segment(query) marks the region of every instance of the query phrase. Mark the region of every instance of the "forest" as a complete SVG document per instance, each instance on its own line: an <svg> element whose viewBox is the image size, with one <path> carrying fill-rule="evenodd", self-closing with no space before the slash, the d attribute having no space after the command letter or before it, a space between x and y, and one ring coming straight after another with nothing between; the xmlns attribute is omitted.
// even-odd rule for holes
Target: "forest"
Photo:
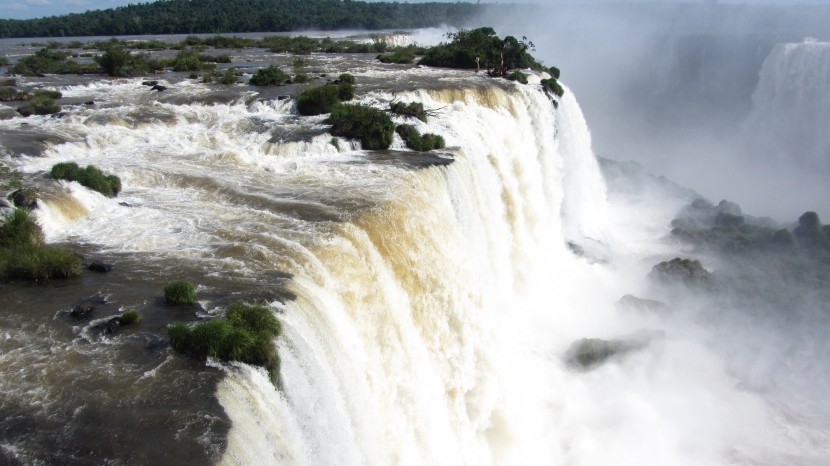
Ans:
<svg viewBox="0 0 830 466"><path fill-rule="evenodd" d="M482 10L485 6L469 3L417 3L365 2L346 0L235 0L232 8L228 8L228 2L221 0L159 0L152 3L133 4L112 9L88 11L84 13L24 20L0 19L0 38L35 37L109 36L124 35L220 33L235 32L280 32L312 29L317 30L362 29L372 30L421 28L441 25L464 26L466 20Z"/></svg>

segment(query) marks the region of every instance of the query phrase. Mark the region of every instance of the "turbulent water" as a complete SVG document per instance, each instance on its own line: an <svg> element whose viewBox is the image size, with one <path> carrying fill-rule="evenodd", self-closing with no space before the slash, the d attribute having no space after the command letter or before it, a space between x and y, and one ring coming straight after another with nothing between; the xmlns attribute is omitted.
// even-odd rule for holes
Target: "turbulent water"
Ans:
<svg viewBox="0 0 830 466"><path fill-rule="evenodd" d="M315 58L312 66L332 75L349 69L358 77L358 101L384 108L393 100L422 102L433 114L428 123L406 121L445 138L449 149L429 156L414 156L398 138L389 152L363 152L355 142L332 138L323 117L298 117L293 102L240 85L227 90L170 76L165 93L150 91L134 78L53 84L70 103L65 116L0 120L7 161L44 189L37 215L49 241L68 244L91 258L104 258L117 264L114 273L43 287L8 285L0 304L0 412L3 416L0 458L13 463L196 463L324 465L525 464L821 464L828 456L829 412L821 401L828 377L823 330L791 338L824 317L809 317L792 329L736 303L702 303L644 279L655 263L678 254L679 245L667 238L670 220L692 194L663 182L630 183L635 173L601 174L578 102L569 89L555 107L534 77L528 85L497 81L472 73L374 65L368 58ZM236 299L267 300L284 328L277 342L281 362L279 390L258 367L209 361L206 368L167 347L163 329L168 320L206 318ZM619 338L646 328L659 335L644 349L590 371L575 370L562 359L572 342L584 337ZM97 292L105 296L112 310L138 307L147 317L137 330L103 338L66 315L76 300ZM120 175L124 188L119 198L107 199L74 183L54 182L43 175L54 163L70 160ZM167 310L159 298L163 282L186 277L199 284L201 310ZM675 310L664 314L626 309L616 302L628 293L668 301ZM759 338L772 342L766 367L739 348ZM49 135L31 142L29 134Z"/></svg>

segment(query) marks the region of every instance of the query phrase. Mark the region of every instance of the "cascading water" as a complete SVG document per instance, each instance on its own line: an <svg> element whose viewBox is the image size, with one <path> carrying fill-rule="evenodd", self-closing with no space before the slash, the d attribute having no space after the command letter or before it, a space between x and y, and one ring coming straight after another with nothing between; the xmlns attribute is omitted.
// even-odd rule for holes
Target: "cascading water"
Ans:
<svg viewBox="0 0 830 466"><path fill-rule="evenodd" d="M825 130L826 123L830 118L830 101L826 98L830 91L830 43L808 39L800 43L778 44L765 60L760 72L760 79L752 98L753 108L745 124L746 138L754 142L751 146L754 153L774 163L791 164L807 170L817 170L825 174L830 173L830 138Z"/></svg>
<svg viewBox="0 0 830 466"><path fill-rule="evenodd" d="M386 71L365 64L358 76L361 101L383 108L392 100L421 102L434 113L427 123L407 121L448 141L444 155L418 159L396 139L391 152L362 152L351 142L329 136L323 117L302 118L293 113L291 100L256 100L250 90L216 96L206 87L184 81L170 84L163 98L148 93L133 79L61 88L66 97L98 101L98 109L74 108L65 119L30 118L31 128L63 137L66 143L49 146L40 157L17 157L12 163L32 177L62 160L94 165L120 175L125 189L117 199L105 198L72 182L50 187L37 213L49 241L79 243L90 253L121 258L126 282L117 286L94 282L126 306L140 301L166 279L192 275L200 284L201 318L221 312L222 305L237 298L269 299L284 328L278 342L281 388L277 390L263 370L242 364L190 361L155 341L152 365L129 337L98 341L86 328L62 330L76 337L57 336L29 352L38 325L33 322L5 334L0 367L6 374L25 363L39 367L72 366L50 357L53 348L63 348L70 360L82 352L86 372L111 369L113 354L126 353L138 368L107 372L128 400L133 385L140 387L135 426L152 431L141 410L158 393L180 397L183 426L176 424L175 439L195 437L207 460L228 464L500 464L776 464L787 458L821 458L827 449L812 443L828 430L788 421L790 406L780 407L755 390L745 390L711 341L710 323L680 304L673 316L621 311L614 303L626 293L662 298L665 292L642 278L677 246L664 239L671 219L688 195L644 192L607 199L606 184L591 150L590 134L576 99L568 89L556 108L532 77L528 86L457 72L420 69ZM572 369L562 359L571 343L583 337L616 338L644 329L664 332L644 349L586 373ZM59 403L63 379L42 386L24 377L16 387L3 386L0 408L5 412L34 396L47 418ZM46 434L34 440L22 436L0 443L4 455L25 462L50 461L35 448L51 441ZM105 452L101 460L164 461L148 453L131 457ZM207 393L212 387L228 422L213 414ZM786 441L793 431L803 438L801 454ZM79 401L67 424L91 409ZM95 396L96 386L79 384L73 389ZM167 318L156 318L155 331L161 334ZM17 122L3 121L0 130L10 130ZM56 327L63 311L51 310ZM201 374L195 383L181 374ZM104 406L122 406L104 396ZM167 390L171 380L184 391Z"/></svg>

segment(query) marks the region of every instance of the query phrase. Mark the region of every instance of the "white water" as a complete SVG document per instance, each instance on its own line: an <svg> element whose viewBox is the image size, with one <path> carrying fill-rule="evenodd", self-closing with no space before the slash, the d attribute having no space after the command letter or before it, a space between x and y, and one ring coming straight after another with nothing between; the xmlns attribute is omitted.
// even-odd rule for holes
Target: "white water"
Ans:
<svg viewBox="0 0 830 466"><path fill-rule="evenodd" d="M606 199L605 186L590 148L590 135L575 98L568 89L557 111L538 88L515 85L504 89L479 82L454 80L449 74L447 90L412 91L394 97L421 101L439 114L418 128L443 135L455 156L454 164L415 171L366 161L366 155L344 143L336 148L325 134L305 143L276 143L258 125L307 128L309 121L293 118L288 107L238 103L214 106L155 104L124 86L125 107L102 110L114 123L100 124L79 112L60 123L64 131L84 134L84 141L51 148L44 158L23 159L22 169L34 173L65 159L119 173L126 189L119 199L107 199L70 183L71 198L47 201L39 216L49 239L95 243L101 250L191 261L231 280L263 280L272 269L293 273L290 288L298 297L284 305L274 304L285 329L278 342L284 391L276 391L262 371L239 365L230 366L217 394L233 424L223 464L401 464L555 464L616 465L779 464L782 457L823 457L822 431L806 432L757 392L742 387L721 356L707 345L708 332L685 309L673 318L622 312L614 304L623 294L653 294L643 277L672 247L662 242L671 217L685 199ZM615 338L643 328L664 330L666 338L627 358L584 373L566 368L561 357L573 340L585 337ZM166 116L138 124L129 113L137 104ZM566 240L582 245L589 257L577 257L566 248ZM364 101L386 103L393 95L371 94ZM199 92L183 84L170 92ZM53 125L48 119L32 119L34 125ZM807 439L793 448L792 436Z"/></svg>
<svg viewBox="0 0 830 466"><path fill-rule="evenodd" d="M751 147L760 152L763 158L776 162L783 162L809 170L817 170L825 174L830 172L830 134L825 130L830 117L830 43L807 39L800 43L778 44L763 63L758 84L752 98L753 109L745 124L747 135L757 142Z"/></svg>

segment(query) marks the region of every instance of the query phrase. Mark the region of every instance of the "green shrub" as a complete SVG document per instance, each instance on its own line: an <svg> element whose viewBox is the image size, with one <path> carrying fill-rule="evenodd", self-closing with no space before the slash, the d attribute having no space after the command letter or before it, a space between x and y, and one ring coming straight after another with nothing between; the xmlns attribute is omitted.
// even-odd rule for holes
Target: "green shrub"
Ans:
<svg viewBox="0 0 830 466"><path fill-rule="evenodd" d="M0 56L0 67L4 67L8 66L9 62L6 56L5 55L1 55L3 56Z"/></svg>
<svg viewBox="0 0 830 466"><path fill-rule="evenodd" d="M44 48L31 55L21 58L11 69L12 73L30 76L43 73L48 74L62 74L77 73L80 69L78 63L67 59L69 56L67 53Z"/></svg>
<svg viewBox="0 0 830 466"><path fill-rule="evenodd" d="M10 101L19 100L20 95L16 89L12 87L0 87L0 102L6 102Z"/></svg>
<svg viewBox="0 0 830 466"><path fill-rule="evenodd" d="M220 79L219 83L226 85L231 85L236 83L236 77L234 68L228 68L225 72Z"/></svg>
<svg viewBox="0 0 830 466"><path fill-rule="evenodd" d="M428 49L419 63L429 66L472 69L477 67L476 58L478 58L480 66L484 69L491 68L498 71L497 75L502 75L504 70L519 68L543 69L542 65L526 51L532 47L533 43L518 40L510 35L501 40L490 26L469 30L464 30L447 34L450 42L437 45Z"/></svg>
<svg viewBox="0 0 830 466"><path fill-rule="evenodd" d="M164 292L166 302L171 305L188 304L196 304L196 295L194 283L184 280L176 280L165 285Z"/></svg>
<svg viewBox="0 0 830 466"><path fill-rule="evenodd" d="M354 105L345 104L336 106L332 111L328 121L332 124L331 133L335 136L340 136L352 139L359 139L363 149L368 150L388 149L392 142L395 126L388 114L384 111L363 105Z"/></svg>
<svg viewBox="0 0 830 466"><path fill-rule="evenodd" d="M49 93L36 93L35 95L28 99L28 103L24 106L18 108L17 111L22 116L27 117L33 115L47 115L57 113L61 111L61 107L54 102L53 98L48 97Z"/></svg>
<svg viewBox="0 0 830 466"><path fill-rule="evenodd" d="M34 216L28 209L16 208L12 213L0 226L0 248L13 248L24 247L28 248L42 245L44 241L43 234L41 229L35 220Z"/></svg>
<svg viewBox="0 0 830 466"><path fill-rule="evenodd" d="M552 67L548 68L548 73L555 79L560 79L560 69L555 66L550 66Z"/></svg>
<svg viewBox="0 0 830 466"><path fill-rule="evenodd" d="M390 104L390 110L392 113L404 116L413 117L425 122L427 121L427 114L421 102L412 102L408 104L405 104L401 102L394 102Z"/></svg>
<svg viewBox="0 0 830 466"><path fill-rule="evenodd" d="M53 166L51 170L51 176L56 179L71 181L75 181L86 187L99 192L107 196L112 197L117 196L121 189L121 183L120 178L115 175L108 175L92 165L90 165L82 169L74 162L62 162Z"/></svg>
<svg viewBox="0 0 830 466"><path fill-rule="evenodd" d="M311 78L305 73L299 73L294 76L293 81L295 83L304 83L309 82Z"/></svg>
<svg viewBox="0 0 830 466"><path fill-rule="evenodd" d="M0 280L12 280L16 279L27 280L42 280L56 278L69 278L79 276L82 270L80 260L75 254L63 249L45 246L36 246L34 247L14 247L6 249L0 249Z"/></svg>
<svg viewBox="0 0 830 466"><path fill-rule="evenodd" d="M355 88L354 84L341 82L338 86L338 96L339 100L344 102L349 101L353 99L355 95Z"/></svg>
<svg viewBox="0 0 830 466"><path fill-rule="evenodd" d="M105 73L111 76L135 76L148 73L154 68L148 61L146 56L133 54L128 51L121 45L116 45L106 48L103 54L95 59Z"/></svg>
<svg viewBox="0 0 830 466"><path fill-rule="evenodd" d="M203 69L203 63L199 56L193 50L182 50L177 55L173 63L173 71L179 72L194 71L198 71Z"/></svg>
<svg viewBox="0 0 830 466"><path fill-rule="evenodd" d="M341 73L343 74L339 75L338 80L340 83L351 84L353 85L356 84L356 80L354 76L348 73Z"/></svg>
<svg viewBox="0 0 830 466"><path fill-rule="evenodd" d="M343 84L337 85L331 84L327 84L322 86L314 87L305 90L298 96L297 103L297 108L299 113L306 116L317 115L331 112L335 106L343 100L352 100L354 87L350 84Z"/></svg>
<svg viewBox="0 0 830 466"><path fill-rule="evenodd" d="M288 77L282 70L275 66L272 65L265 68L260 68L250 80L249 83L256 86L275 86L280 85L286 81Z"/></svg>
<svg viewBox="0 0 830 466"><path fill-rule="evenodd" d="M62 98L62 93L58 91L54 90L39 89L34 91L33 95L33 99L41 98L50 99L58 99Z"/></svg>
<svg viewBox="0 0 830 466"><path fill-rule="evenodd" d="M527 84L528 82L527 77L528 79L528 75L520 71L516 70L512 72L511 72L506 78L511 81L517 81L521 83L522 84Z"/></svg>
<svg viewBox="0 0 830 466"><path fill-rule="evenodd" d="M558 82L556 78L552 78L548 79L542 79L541 83L543 90L548 93L552 93L561 98L564 94L564 90L562 86Z"/></svg>
<svg viewBox="0 0 830 466"><path fill-rule="evenodd" d="M181 322L172 323L166 328L173 349L202 359L211 357L226 361L237 361L265 367L274 379L276 379L279 366L279 361L274 340L280 333L280 325L270 309L262 306L255 306L242 303L234 303L229 308L224 318L217 318L197 323L191 326Z"/></svg>
<svg viewBox="0 0 830 466"><path fill-rule="evenodd" d="M397 127L396 131L405 142L410 149L421 152L437 149L441 149L445 147L445 142L442 136L429 133L422 135L412 125L404 124Z"/></svg>
<svg viewBox="0 0 830 466"><path fill-rule="evenodd" d="M141 314L137 311L133 310L129 310L124 312L118 317L118 321L120 325L125 326L132 325L138 323L141 319Z"/></svg>

